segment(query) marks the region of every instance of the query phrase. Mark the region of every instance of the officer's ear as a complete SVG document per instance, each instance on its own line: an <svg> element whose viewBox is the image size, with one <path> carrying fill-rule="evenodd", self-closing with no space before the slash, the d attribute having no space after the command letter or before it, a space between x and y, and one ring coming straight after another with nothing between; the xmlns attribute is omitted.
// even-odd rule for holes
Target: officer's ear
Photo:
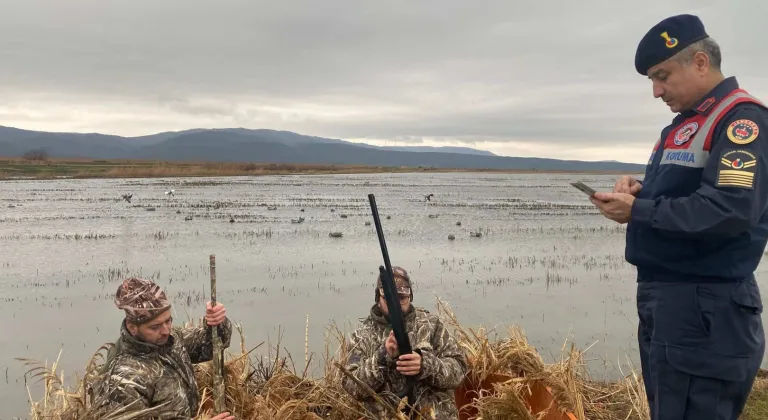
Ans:
<svg viewBox="0 0 768 420"><path fill-rule="evenodd" d="M711 57L706 53L701 51L697 51L693 56L691 60L690 65L694 67L695 72L701 75L709 74L712 69Z"/></svg>

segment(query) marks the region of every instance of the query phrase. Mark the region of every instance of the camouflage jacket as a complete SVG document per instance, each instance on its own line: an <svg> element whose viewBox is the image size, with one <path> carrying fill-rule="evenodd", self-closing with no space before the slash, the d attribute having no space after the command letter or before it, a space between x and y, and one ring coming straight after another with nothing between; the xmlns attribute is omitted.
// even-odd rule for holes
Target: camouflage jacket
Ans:
<svg viewBox="0 0 768 420"><path fill-rule="evenodd" d="M138 410L157 408L141 418L149 418L166 420L189 419L195 417L198 406L198 389L192 364L213 360L212 328L207 326L192 328L174 327L166 344L159 346L138 340L131 336L123 323L120 336L100 372L92 388L93 400L91 406L92 411L106 414L128 406L128 412L134 413ZM227 319L218 328L222 343L222 348L229 348L232 332L231 320Z"/></svg>
<svg viewBox="0 0 768 420"><path fill-rule="evenodd" d="M431 414L426 418L457 420L458 416L454 398L455 389L461 385L468 368L466 357L455 340L438 317L424 309L411 307L404 315L406 326L412 349L422 356L422 370L415 378L414 393L415 408L421 413ZM369 315L358 329L352 333L349 343L349 358L346 368L358 379L367 385L381 397L396 408L399 402L397 396L405 387L406 376L396 371L396 361L387 355L384 344L391 330L389 323L380 310L378 306L374 304ZM367 407L370 418L378 419L386 418L386 411L352 380L344 376L342 384L347 391Z"/></svg>

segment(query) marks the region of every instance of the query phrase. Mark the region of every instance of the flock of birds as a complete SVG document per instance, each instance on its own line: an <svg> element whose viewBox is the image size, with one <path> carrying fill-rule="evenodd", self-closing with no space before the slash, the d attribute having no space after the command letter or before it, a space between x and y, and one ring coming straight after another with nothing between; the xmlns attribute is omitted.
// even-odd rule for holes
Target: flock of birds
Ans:
<svg viewBox="0 0 768 420"><path fill-rule="evenodd" d="M131 200L134 194L123 194L122 199L131 204ZM436 196L432 193L423 195L425 202L431 202L433 197ZM168 198L175 196L175 189L171 189L163 193ZM290 220L293 223L300 223L304 222L304 217ZM328 236L335 237L342 237L342 232L333 232ZM470 236L475 237L481 237L483 233L477 232L470 232ZM452 234L448 236L448 240L454 240L455 236ZM233 217L230 217L230 223L234 223L235 221ZM185 220L192 220L192 216L187 216ZM438 216L430 214L429 218L435 218ZM268 210L273 210L277 207L268 207ZM456 225L461 227L461 222L457 222ZM341 215L342 218L346 218L346 215ZM370 224L370 222L366 222L366 226ZM154 208L150 208L149 210L154 210ZM301 209L302 213L305 209ZM331 209L332 213L335 209ZM387 215L387 219L391 218ZM180 214L180 211L176 212Z"/></svg>
<svg viewBox="0 0 768 420"><path fill-rule="evenodd" d="M165 198L175 197L176 190L171 189L162 193L167 197ZM122 199L130 203L133 198L133 193L129 194L122 194ZM424 201L431 201L435 194L424 194ZM291 222L294 223L300 223L304 222L304 218L300 217L299 219L292 219ZM340 237L342 236L341 232L332 232L329 236L336 237ZM230 217L229 222L234 224L235 220L234 217ZM188 216L183 219L186 220L192 220L192 216ZM268 207L267 210L276 210L276 207ZM453 235L449 235L447 239L455 239ZM346 219L346 215L342 214L341 217ZM429 217L438 217L435 215L431 215L430 213ZM461 222L458 222L457 225L461 227ZM146 210L154 210L154 208L150 208ZM370 224L370 222L366 222L366 225ZM181 211L177 211L177 213L181 213ZM387 219L391 218L387 215ZM305 211L302 208L301 211ZM473 233L473 236L477 235Z"/></svg>
<svg viewBox="0 0 768 420"><path fill-rule="evenodd" d="M168 198L172 196L175 196L175 189L171 189L169 190L164 192L164 195ZM122 198L129 203L131 203L131 200L133 196L133 194L124 194L123 193ZM431 198L435 196L433 195L435 194L431 193L424 196L426 201L431 201Z"/></svg>
<svg viewBox="0 0 768 420"><path fill-rule="evenodd" d="M123 193L122 198L129 203L131 203L131 200L133 196L133 194L124 194ZM175 196L174 194L175 190L173 189L164 192L165 197Z"/></svg>

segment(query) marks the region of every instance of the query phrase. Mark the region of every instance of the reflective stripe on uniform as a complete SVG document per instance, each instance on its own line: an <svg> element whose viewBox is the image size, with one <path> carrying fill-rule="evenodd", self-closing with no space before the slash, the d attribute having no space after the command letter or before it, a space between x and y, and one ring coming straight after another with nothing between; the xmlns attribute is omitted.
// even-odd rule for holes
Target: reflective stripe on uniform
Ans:
<svg viewBox="0 0 768 420"><path fill-rule="evenodd" d="M664 150L664 154L661 159L659 165L672 164L694 168L705 168L709 157L709 150L707 146L712 143L707 140L711 137L713 129L725 113L729 111L737 102L753 102L761 104L759 100L751 95L743 91L737 91L737 92L724 98L709 115L695 134L688 148L684 149ZM688 121L684 121L680 126L684 125Z"/></svg>

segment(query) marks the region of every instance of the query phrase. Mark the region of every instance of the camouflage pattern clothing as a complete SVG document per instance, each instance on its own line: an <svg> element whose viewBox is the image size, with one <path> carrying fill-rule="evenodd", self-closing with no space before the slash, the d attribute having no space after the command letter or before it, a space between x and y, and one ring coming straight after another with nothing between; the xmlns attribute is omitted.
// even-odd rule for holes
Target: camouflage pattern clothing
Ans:
<svg viewBox="0 0 768 420"><path fill-rule="evenodd" d="M124 310L126 320L138 325L149 321L171 307L171 304L163 290L151 280L136 277L132 277L123 281L117 290L114 298L114 302L118 308Z"/></svg>
<svg viewBox="0 0 768 420"><path fill-rule="evenodd" d="M198 406L198 389L192 364L209 361L213 358L212 328L208 326L189 328L174 327L166 343L161 346L137 340L129 333L123 321L120 337L111 351L93 388L94 394L92 407L96 412L107 413L129 405L131 412L157 406L159 414L153 410L150 415L154 419L190 419L195 416ZM227 319L217 327L223 348L229 347L232 330L231 320Z"/></svg>
<svg viewBox="0 0 768 420"><path fill-rule="evenodd" d="M420 354L422 358L421 372L415 376L414 395L414 407L421 413L433 413L436 420L458 420L458 413L455 405L454 392L462 383L468 368L466 357L456 341L436 315L430 314L427 310L411 305L408 312L404 314L405 323L412 349ZM397 408L399 401L397 395L404 390L407 377L396 371L396 359L392 359L387 355L384 344L392 329L378 305L373 305L369 316L362 322L362 326L352 333L349 344L350 356L346 368L358 379L367 385L392 406ZM364 404L369 412L369 418L379 419L388 417L386 411L352 380L344 375L342 384L346 391Z"/></svg>

